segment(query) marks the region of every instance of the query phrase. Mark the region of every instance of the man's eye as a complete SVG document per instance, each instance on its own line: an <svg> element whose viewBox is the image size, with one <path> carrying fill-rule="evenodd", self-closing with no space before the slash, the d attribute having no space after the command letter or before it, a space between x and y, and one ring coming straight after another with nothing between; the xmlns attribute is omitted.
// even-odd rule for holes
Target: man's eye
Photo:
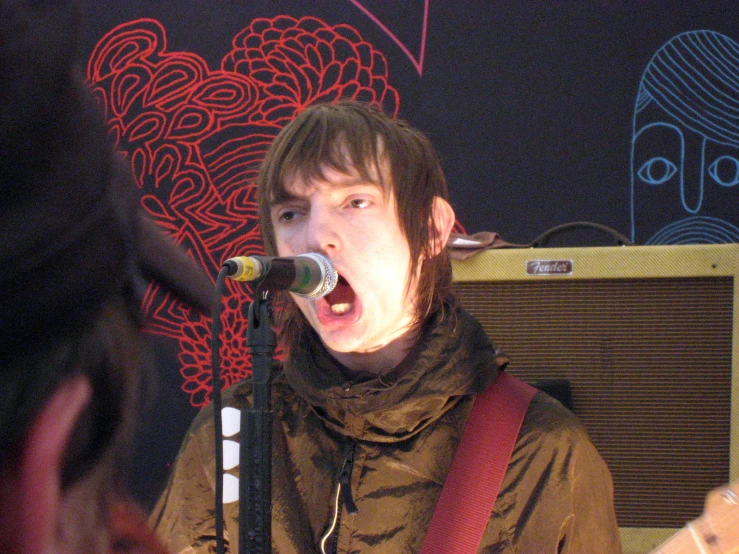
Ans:
<svg viewBox="0 0 739 554"><path fill-rule="evenodd" d="M355 208L362 209L366 208L370 206L370 201L367 199L362 198L358 198L356 199L352 199L350 203L351 207Z"/></svg>
<svg viewBox="0 0 739 554"><path fill-rule="evenodd" d="M278 217L279 221L285 222L289 222L295 218L295 212L293 211L284 211L280 213Z"/></svg>

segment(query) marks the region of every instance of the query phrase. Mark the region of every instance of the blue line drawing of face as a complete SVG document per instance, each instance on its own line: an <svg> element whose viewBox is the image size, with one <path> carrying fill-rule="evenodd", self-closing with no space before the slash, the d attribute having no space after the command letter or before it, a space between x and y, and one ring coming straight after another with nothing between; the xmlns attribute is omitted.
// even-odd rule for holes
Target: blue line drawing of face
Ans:
<svg viewBox="0 0 739 554"><path fill-rule="evenodd" d="M715 31L699 30L679 34L668 41L655 53L643 73L635 105L631 151L631 239L644 244L697 244L739 242L739 91L739 43Z"/></svg>

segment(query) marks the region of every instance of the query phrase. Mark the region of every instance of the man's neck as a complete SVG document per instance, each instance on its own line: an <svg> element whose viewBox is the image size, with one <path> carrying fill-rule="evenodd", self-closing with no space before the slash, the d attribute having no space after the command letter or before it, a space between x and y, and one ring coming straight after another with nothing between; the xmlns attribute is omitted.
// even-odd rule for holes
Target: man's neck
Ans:
<svg viewBox="0 0 739 554"><path fill-rule="evenodd" d="M406 357L418 340L419 333L416 328L375 351L368 352L338 352L327 348L328 352L338 361L358 377L367 376L377 377L390 372Z"/></svg>

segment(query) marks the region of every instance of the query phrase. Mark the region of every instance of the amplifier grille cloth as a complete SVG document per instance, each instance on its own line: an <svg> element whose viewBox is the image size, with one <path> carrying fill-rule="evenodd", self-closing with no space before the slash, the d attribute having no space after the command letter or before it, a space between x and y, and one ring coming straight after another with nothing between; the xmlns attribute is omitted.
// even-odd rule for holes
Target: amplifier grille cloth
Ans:
<svg viewBox="0 0 739 554"><path fill-rule="evenodd" d="M464 306L480 320L488 335L511 357L509 372L529 382L547 379L567 379L571 383L573 411L580 417L613 475L619 526L680 527L702 514L706 492L729 481L733 278L695 278L457 282L453 290Z"/></svg>

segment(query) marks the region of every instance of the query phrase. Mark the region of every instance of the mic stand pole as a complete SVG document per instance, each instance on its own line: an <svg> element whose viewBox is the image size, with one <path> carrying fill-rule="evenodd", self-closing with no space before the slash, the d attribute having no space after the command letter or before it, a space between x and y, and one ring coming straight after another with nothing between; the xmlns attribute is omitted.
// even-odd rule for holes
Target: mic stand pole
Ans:
<svg viewBox="0 0 739 554"><path fill-rule="evenodd" d="M276 336L270 324L270 305L267 292L261 292L257 286L254 301L249 305L248 316L247 342L251 353L253 392L252 409L241 411L241 430L246 434L239 443L240 469L245 472L239 482L239 554L271 554L271 453L272 422L271 399L271 373L276 342Z"/></svg>

